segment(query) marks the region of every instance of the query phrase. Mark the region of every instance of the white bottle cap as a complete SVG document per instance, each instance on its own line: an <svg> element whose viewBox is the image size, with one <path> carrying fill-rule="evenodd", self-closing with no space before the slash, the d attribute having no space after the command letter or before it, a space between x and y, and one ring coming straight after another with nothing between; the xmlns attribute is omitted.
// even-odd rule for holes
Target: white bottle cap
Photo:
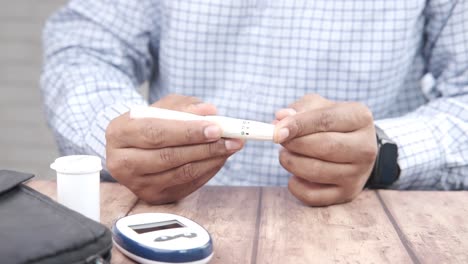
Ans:
<svg viewBox="0 0 468 264"><path fill-rule="evenodd" d="M95 156L81 155L73 155L58 158L49 166L57 172L57 198L58 202L96 221L100 222L100 193L99 189L100 185L100 171L102 167L100 158Z"/></svg>
<svg viewBox="0 0 468 264"><path fill-rule="evenodd" d="M58 158L49 166L57 172L68 174L78 174L89 173L98 171L102 170L102 167L100 158L96 156L86 155L73 155L69 156L66 156Z"/></svg>

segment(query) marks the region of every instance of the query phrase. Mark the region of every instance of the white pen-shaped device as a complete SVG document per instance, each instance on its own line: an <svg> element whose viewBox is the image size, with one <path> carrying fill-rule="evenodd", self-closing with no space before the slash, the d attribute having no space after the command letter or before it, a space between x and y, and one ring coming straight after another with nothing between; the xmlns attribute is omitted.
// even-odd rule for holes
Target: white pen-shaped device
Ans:
<svg viewBox="0 0 468 264"><path fill-rule="evenodd" d="M222 137L229 138L235 138L255 140L273 141L274 127L275 125L256 121L233 118L221 116L203 116L182 112L154 107L140 106L134 106L130 112L130 118L136 119L141 118L155 118L173 120L187 121L204 120L213 122L220 126L222 133Z"/></svg>

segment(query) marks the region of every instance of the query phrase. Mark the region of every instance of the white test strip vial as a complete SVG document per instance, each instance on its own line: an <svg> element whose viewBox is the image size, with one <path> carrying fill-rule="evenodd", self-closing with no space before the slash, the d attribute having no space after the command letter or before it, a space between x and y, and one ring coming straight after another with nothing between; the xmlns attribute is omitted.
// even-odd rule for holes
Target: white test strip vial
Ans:
<svg viewBox="0 0 468 264"><path fill-rule="evenodd" d="M57 177L57 201L67 207L84 215L85 216L98 222L100 221L100 172L102 169L101 160L99 157L87 155L72 155L58 158L49 166L56 171Z"/></svg>

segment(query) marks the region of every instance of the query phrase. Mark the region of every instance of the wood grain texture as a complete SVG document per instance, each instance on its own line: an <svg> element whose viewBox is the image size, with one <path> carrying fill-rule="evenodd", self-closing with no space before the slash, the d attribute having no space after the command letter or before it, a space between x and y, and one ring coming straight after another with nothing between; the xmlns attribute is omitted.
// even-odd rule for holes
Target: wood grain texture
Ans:
<svg viewBox="0 0 468 264"><path fill-rule="evenodd" d="M129 190L125 187L117 183L101 183L101 198L101 222L109 228L111 228L114 221L121 217L126 216L131 209L135 205L137 201L137 197ZM112 263L129 263L129 260L119 251L113 246L112 253Z"/></svg>
<svg viewBox="0 0 468 264"><path fill-rule="evenodd" d="M110 228L116 219L126 216L131 209L137 202L137 198L129 189L122 185L117 183L101 183L101 198L101 220L100 222Z"/></svg>
<svg viewBox="0 0 468 264"><path fill-rule="evenodd" d="M55 181L54 181L33 180L32 180L27 183L28 186L49 197L56 201L57 199L57 186Z"/></svg>
<svg viewBox="0 0 468 264"><path fill-rule="evenodd" d="M364 192L351 203L319 208L308 207L304 205L291 195L286 188L263 188L257 263L276 263L280 264L291 263L297 264L304 263L409 263L412 262L381 206L374 192L370 191Z"/></svg>
<svg viewBox="0 0 468 264"><path fill-rule="evenodd" d="M150 206L143 202L139 202L135 208L129 214L133 214L147 212L161 212L178 214L193 220L200 224L208 230L212 237L214 245L214 256L210 264L220 264L239 263L246 264L251 263L252 250L255 242L254 240L259 199L259 188L253 187L221 187L205 186L184 199L178 203L160 206Z"/></svg>
<svg viewBox="0 0 468 264"><path fill-rule="evenodd" d="M137 200L136 196L125 187L116 183L101 183L100 196L101 202L101 220L100 222L110 228L115 220L126 215L135 204ZM28 185L40 192L56 200L56 181L29 181ZM112 250L112 263L129 263L128 259L114 247Z"/></svg>
<svg viewBox="0 0 468 264"><path fill-rule="evenodd" d="M378 191L381 197L402 233L403 239L407 241L408 245L415 255L419 263L468 263L468 192L445 192L409 191L405 192L397 191Z"/></svg>
<svg viewBox="0 0 468 264"><path fill-rule="evenodd" d="M160 206L152 206L140 201L125 187L115 183L101 183L101 222L110 227L116 219L125 215L146 212L163 212L179 214L194 220L204 226L211 233L214 243L215 255L210 264L225 263L292 263L296 264L307 263L468 263L468 207L465 203L468 199L468 192L416 192L378 191L379 197L372 191L365 191L351 203L320 208L314 208L305 206L290 194L286 188L274 187L220 187L206 186L177 203ZM27 183L33 188L55 199L56 195L56 183L52 181L35 181ZM112 263L134 263L114 248Z"/></svg>

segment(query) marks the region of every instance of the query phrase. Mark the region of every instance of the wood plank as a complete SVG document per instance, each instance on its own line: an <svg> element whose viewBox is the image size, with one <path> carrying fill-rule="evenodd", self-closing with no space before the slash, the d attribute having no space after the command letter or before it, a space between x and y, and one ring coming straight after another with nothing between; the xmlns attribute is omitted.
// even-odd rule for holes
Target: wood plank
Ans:
<svg viewBox="0 0 468 264"><path fill-rule="evenodd" d="M27 183L28 186L45 195L51 198L56 201L57 199L56 181L48 181L36 180L32 180Z"/></svg>
<svg viewBox="0 0 468 264"><path fill-rule="evenodd" d="M131 209L137 202L137 198L129 189L122 185L117 183L101 183L101 222L109 228L111 228L114 221L128 214ZM112 253L112 263L128 263L127 258L119 251L113 246Z"/></svg>
<svg viewBox="0 0 468 264"><path fill-rule="evenodd" d="M385 190L378 192L402 233L403 239L407 241L408 245L413 252L420 263L468 263L468 207L467 203L468 199L468 192L464 191L459 192L413 191L402 192Z"/></svg>
<svg viewBox="0 0 468 264"><path fill-rule="evenodd" d="M337 263L411 263L411 260L399 239L397 234L373 191L365 191L352 202L345 204L319 208L308 207L304 205L291 195L286 188L263 188L257 263Z"/></svg>
<svg viewBox="0 0 468 264"><path fill-rule="evenodd" d="M101 198L101 223L110 228L115 220L126 215L135 204L137 200L136 196L125 187L117 183L101 183L101 187L100 191L101 195L100 200ZM30 181L28 185L42 193L56 200L56 181ZM128 259L115 248L112 248L112 263L128 263Z"/></svg>
<svg viewBox="0 0 468 264"><path fill-rule="evenodd" d="M212 237L214 245L214 256L210 264L223 263L221 264L236 263L250 264L255 234L257 212L259 200L259 188L255 187L235 187L205 186L184 199L178 203L160 206L151 206L143 202L139 202L135 208L129 214L133 214L147 212L161 212L178 214L193 220L206 228L210 233Z"/></svg>

